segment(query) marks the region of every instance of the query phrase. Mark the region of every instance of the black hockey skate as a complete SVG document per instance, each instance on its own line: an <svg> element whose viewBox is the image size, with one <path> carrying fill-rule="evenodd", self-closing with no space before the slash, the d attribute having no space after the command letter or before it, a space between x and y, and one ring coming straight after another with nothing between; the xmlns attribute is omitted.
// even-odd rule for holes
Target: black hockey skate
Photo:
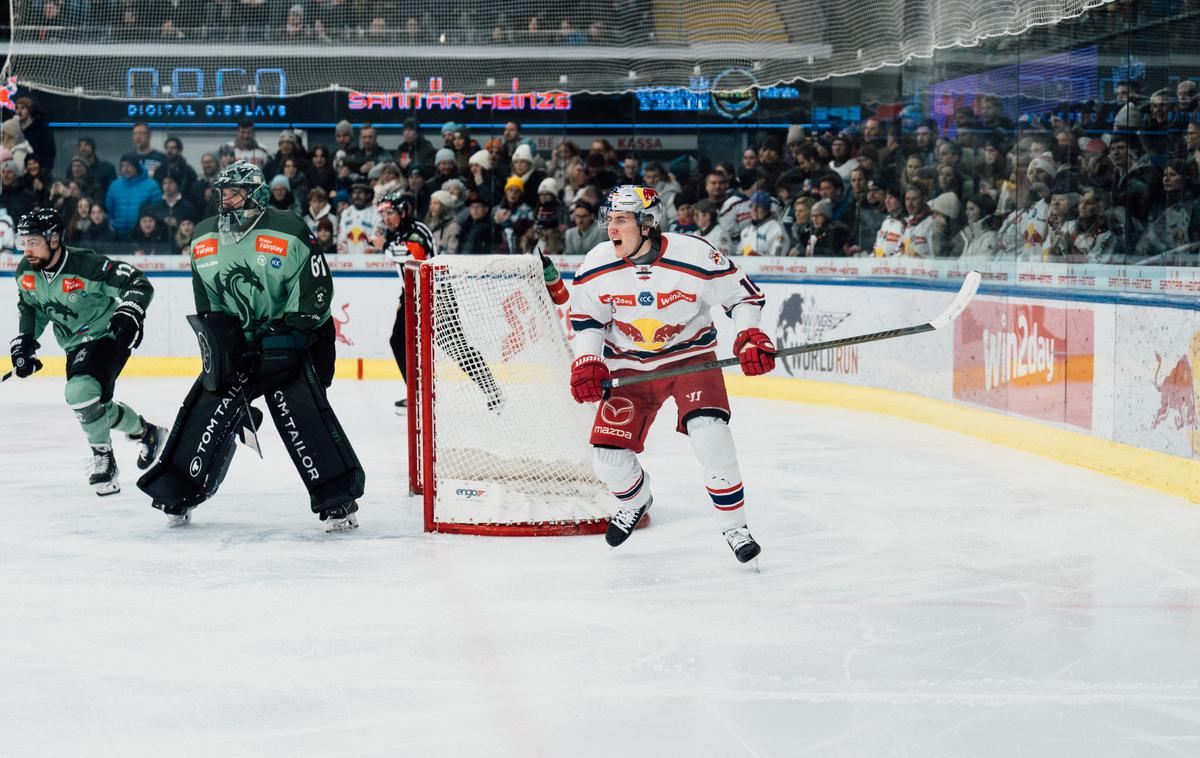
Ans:
<svg viewBox="0 0 1200 758"><path fill-rule="evenodd" d="M328 533L348 531L359 527L356 515L358 508L356 500L342 505L324 509L319 514L320 520L325 522L325 531Z"/></svg>
<svg viewBox="0 0 1200 758"><path fill-rule="evenodd" d="M169 505L160 501L156 500L152 502L152 507L164 512L168 519L168 527L177 527L184 526L190 523L191 517L191 511L195 509L195 505L190 506L180 505Z"/></svg>
<svg viewBox="0 0 1200 758"><path fill-rule="evenodd" d="M747 526L743 526L727 530L723 533L738 562L747 563L755 558L761 553L761 547L750 534Z"/></svg>
<svg viewBox="0 0 1200 758"><path fill-rule="evenodd" d="M408 404L407 399L402 399L395 402L395 413L398 415L406 415L408 408Z"/></svg>
<svg viewBox="0 0 1200 758"><path fill-rule="evenodd" d="M137 467L141 470L147 470L157 458L166 441L169 432L165 428L156 426L142 419L143 428L141 433L135 436L130 434L128 438L138 443L138 450Z"/></svg>
<svg viewBox="0 0 1200 758"><path fill-rule="evenodd" d="M89 484L93 486L97 495L102 496L118 493L120 489L118 478L118 469L111 445L92 445L93 454L92 471L89 477Z"/></svg>
<svg viewBox="0 0 1200 758"><path fill-rule="evenodd" d="M607 528L605 537L608 544L614 548L622 544L633 533L653 502L651 497L644 506L636 509L620 509L611 519Z"/></svg>

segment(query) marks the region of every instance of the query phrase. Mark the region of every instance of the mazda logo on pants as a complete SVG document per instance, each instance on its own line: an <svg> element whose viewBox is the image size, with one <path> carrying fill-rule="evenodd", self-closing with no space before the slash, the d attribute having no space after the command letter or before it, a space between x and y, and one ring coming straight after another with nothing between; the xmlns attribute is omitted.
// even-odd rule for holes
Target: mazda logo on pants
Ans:
<svg viewBox="0 0 1200 758"><path fill-rule="evenodd" d="M601 420L608 424L615 426L624 426L630 423L634 415L634 404L629 398L617 397L605 401L600 412Z"/></svg>

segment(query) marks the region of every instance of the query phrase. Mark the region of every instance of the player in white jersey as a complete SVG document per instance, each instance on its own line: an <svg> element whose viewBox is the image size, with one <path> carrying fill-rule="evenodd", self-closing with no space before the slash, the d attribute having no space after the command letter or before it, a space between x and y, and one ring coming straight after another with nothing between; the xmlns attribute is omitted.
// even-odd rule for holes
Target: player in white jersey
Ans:
<svg viewBox="0 0 1200 758"><path fill-rule="evenodd" d="M379 248L375 247L371 238L382 224L381 216L373 203L374 194L370 185L364 182L356 182L351 189L352 205L346 207L339 217L338 252L356 254L379 252Z"/></svg>
<svg viewBox="0 0 1200 758"><path fill-rule="evenodd" d="M664 208L654 189L626 184L611 191L600 218L607 226L608 240L590 250L573 282L570 314L577 357L572 365L571 392L577 402L599 402L591 437L594 470L618 499L620 507L610 523L605 539L614 547L626 541L652 503L649 478L637 459L655 414L668 397L673 398L678 409L677 430L687 435L703 468L708 492L720 519L722 531L739 561L749 562L761 551L746 526L743 484L728 423L730 411L722 372L715 369L605 389L607 379L713 360L717 334L709 309L717 305L729 314L739 332L733 346L746 375L759 375L773 370L775 346L758 327L765 295L735 265L701 237L661 232Z"/></svg>

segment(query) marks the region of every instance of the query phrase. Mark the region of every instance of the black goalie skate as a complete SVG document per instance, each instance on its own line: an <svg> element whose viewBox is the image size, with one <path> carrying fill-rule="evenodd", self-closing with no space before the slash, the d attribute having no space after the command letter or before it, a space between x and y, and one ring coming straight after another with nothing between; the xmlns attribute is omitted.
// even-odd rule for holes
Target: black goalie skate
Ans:
<svg viewBox="0 0 1200 758"><path fill-rule="evenodd" d="M612 517L607 528L605 537L608 544L615 548L627 540L639 524L653 502L651 497L644 506L636 509L630 509L622 508Z"/></svg>
<svg viewBox="0 0 1200 758"><path fill-rule="evenodd" d="M167 518L167 523L168 527L176 527L185 526L189 524L191 520L191 512L195 509L195 505L190 506L182 505L169 505L160 501L156 500L151 503L153 508L163 511Z"/></svg>
<svg viewBox="0 0 1200 758"><path fill-rule="evenodd" d="M347 531L358 528L358 521L355 515L358 509L356 500L349 503L324 509L319 514L320 519L325 522L325 531L329 533Z"/></svg>

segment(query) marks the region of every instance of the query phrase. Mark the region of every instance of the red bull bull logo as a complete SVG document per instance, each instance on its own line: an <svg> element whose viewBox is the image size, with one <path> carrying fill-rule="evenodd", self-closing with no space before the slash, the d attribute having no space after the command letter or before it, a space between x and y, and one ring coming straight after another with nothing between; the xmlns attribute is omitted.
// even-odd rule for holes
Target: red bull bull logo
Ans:
<svg viewBox="0 0 1200 758"><path fill-rule="evenodd" d="M635 187L635 191L641 200L644 208L649 208L658 197L656 190L648 187L640 186Z"/></svg>
<svg viewBox="0 0 1200 758"><path fill-rule="evenodd" d="M685 325L665 324L657 320L648 318L641 318L629 323L618 320L613 321L619 331L637 346L645 350L658 351L673 339L683 332Z"/></svg>
<svg viewBox="0 0 1200 758"><path fill-rule="evenodd" d="M331 314L335 329L335 341L350 346L355 344L344 331L345 326L349 323L350 319L348 312L348 302L341 305L341 311L343 318L339 319L336 314Z"/></svg>
<svg viewBox="0 0 1200 758"><path fill-rule="evenodd" d="M1156 428L1169 418L1175 429L1195 428L1197 424L1193 369L1186 355L1181 356L1164 379L1160 382L1163 361L1161 355L1156 352L1156 368L1154 384L1160 395L1160 404L1151 426Z"/></svg>

